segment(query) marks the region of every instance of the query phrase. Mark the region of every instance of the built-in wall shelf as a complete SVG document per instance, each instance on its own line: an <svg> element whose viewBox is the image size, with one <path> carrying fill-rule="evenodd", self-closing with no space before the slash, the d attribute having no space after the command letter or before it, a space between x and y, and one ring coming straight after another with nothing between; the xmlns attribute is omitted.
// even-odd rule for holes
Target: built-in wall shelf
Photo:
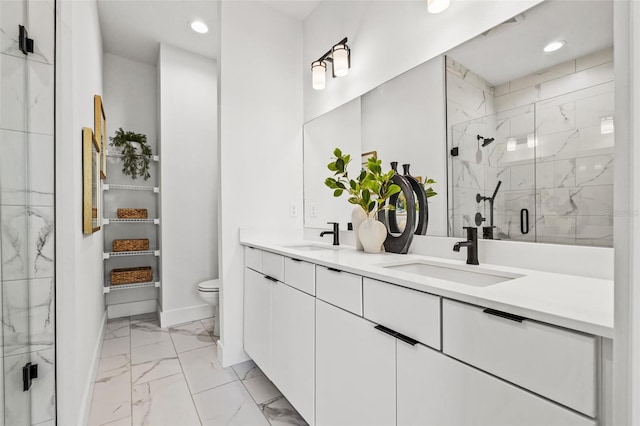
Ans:
<svg viewBox="0 0 640 426"><path fill-rule="evenodd" d="M116 190L122 190L145 191L152 191L155 193L159 193L159 187L148 186L134 185L127 185L107 184L103 184L103 191Z"/></svg>
<svg viewBox="0 0 640 426"><path fill-rule="evenodd" d="M105 225L113 224L118 223L151 223L157 225L161 224L160 223L160 219L158 218L140 219L133 219L113 218L105 218L102 223Z"/></svg>
<svg viewBox="0 0 640 426"><path fill-rule="evenodd" d="M110 293L111 291L132 289L137 288L152 287L159 288L161 285L160 281L144 282L140 283L124 284L112 285L108 280L103 289L104 294Z"/></svg>
<svg viewBox="0 0 640 426"><path fill-rule="evenodd" d="M157 257L161 255L159 250L137 250L139 251L116 252L103 252L103 259L108 259L112 257L136 256L153 255Z"/></svg>
<svg viewBox="0 0 640 426"><path fill-rule="evenodd" d="M122 157L122 153L117 151L107 150L107 157L119 159L123 158ZM157 162L159 162L159 156L157 155L153 155L152 157L152 161Z"/></svg>

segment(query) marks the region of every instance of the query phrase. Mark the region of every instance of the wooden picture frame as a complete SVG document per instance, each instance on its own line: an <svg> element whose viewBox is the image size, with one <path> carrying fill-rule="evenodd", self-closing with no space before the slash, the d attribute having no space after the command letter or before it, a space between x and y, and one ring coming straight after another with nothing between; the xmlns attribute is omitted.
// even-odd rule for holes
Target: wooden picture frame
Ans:
<svg viewBox="0 0 640 426"><path fill-rule="evenodd" d="M83 170L83 234L91 234L101 229L101 204L100 200L101 196L100 185L101 184L100 173L101 151L98 143L91 128L86 127L82 129L82 148Z"/></svg>
<svg viewBox="0 0 640 426"><path fill-rule="evenodd" d="M100 95L94 95L94 132L95 138L100 147L101 156L100 167L100 179L105 180L107 176L107 140L106 117L102 100Z"/></svg>
<svg viewBox="0 0 640 426"><path fill-rule="evenodd" d="M361 156L361 166L364 170L365 169L369 158L377 158L377 151L368 151L370 152L362 153Z"/></svg>

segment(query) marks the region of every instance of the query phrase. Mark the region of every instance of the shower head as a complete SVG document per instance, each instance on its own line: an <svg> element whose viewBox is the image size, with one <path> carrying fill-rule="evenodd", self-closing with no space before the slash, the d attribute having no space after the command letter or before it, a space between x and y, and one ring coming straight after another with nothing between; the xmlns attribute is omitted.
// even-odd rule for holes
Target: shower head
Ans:
<svg viewBox="0 0 640 426"><path fill-rule="evenodd" d="M477 135L477 139L478 141L482 140L483 141L481 145L483 147L485 147L494 141L494 138L486 138L480 135Z"/></svg>

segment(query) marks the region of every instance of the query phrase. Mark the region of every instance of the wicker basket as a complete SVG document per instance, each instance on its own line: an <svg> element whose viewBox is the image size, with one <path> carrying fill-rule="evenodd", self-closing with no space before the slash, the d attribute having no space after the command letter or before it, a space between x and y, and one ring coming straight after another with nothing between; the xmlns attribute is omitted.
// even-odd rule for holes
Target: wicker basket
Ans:
<svg viewBox="0 0 640 426"><path fill-rule="evenodd" d="M110 276L111 285L127 284L136 283L147 282L151 282L153 278L153 272L151 267L135 267L137 268L132 268L112 269Z"/></svg>
<svg viewBox="0 0 640 426"><path fill-rule="evenodd" d="M115 239L112 244L112 252L121 252L138 251L149 250L149 239Z"/></svg>
<svg viewBox="0 0 640 426"><path fill-rule="evenodd" d="M125 208L117 208L117 218L124 219L147 219L148 215L147 209Z"/></svg>

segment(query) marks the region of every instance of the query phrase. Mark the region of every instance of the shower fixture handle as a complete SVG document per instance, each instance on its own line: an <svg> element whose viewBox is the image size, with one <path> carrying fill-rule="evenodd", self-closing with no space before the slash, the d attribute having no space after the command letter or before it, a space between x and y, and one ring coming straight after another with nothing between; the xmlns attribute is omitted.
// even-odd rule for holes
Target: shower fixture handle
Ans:
<svg viewBox="0 0 640 426"><path fill-rule="evenodd" d="M524 208L520 210L520 219L521 233L524 235L529 233L529 213L528 209Z"/></svg>

